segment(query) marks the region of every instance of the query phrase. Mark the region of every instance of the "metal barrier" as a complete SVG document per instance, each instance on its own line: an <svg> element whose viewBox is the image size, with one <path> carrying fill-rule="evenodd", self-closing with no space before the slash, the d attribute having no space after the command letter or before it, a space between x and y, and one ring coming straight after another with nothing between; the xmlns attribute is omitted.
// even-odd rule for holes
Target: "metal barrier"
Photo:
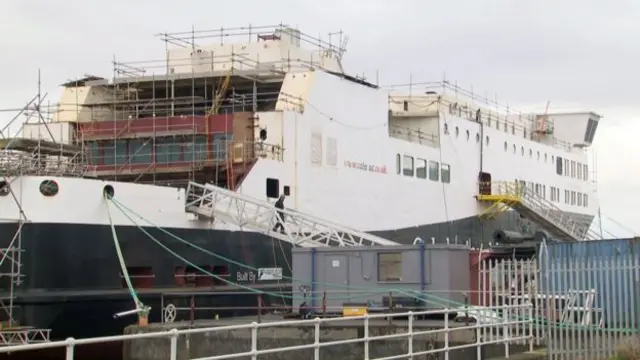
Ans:
<svg viewBox="0 0 640 360"><path fill-rule="evenodd" d="M313 349L313 359L320 359L320 350L333 346L351 344L362 344L362 359L373 360L370 355L373 349L373 342L377 340L406 339L407 352L399 355L374 358L378 360L387 360L439 353L447 354L452 351L469 348L476 348L477 359L481 358L483 346L494 344L504 345L505 356L509 356L511 344L528 344L530 351L533 347L532 335L533 325L529 319L509 315L524 310L531 312L531 305L516 305L479 309L482 314L503 314L498 317L480 317L479 321L473 324L456 326L445 316L442 328L424 330L418 327L419 318L430 315L448 315L453 311L446 309L418 312L366 315L362 316L288 321L279 321L259 323L255 322L247 324L178 330L172 329L167 331L76 340L72 338L62 341L37 344L11 346L0 348L0 353L13 353L25 351L66 347L66 360L73 360L75 347L84 345L135 340L154 339L168 339L170 346L166 359L176 360L178 356L179 337L207 333L217 333L236 330L250 330L250 341L251 347L249 351L211 356L199 359L215 360L243 358L249 356L254 359L270 354ZM258 342L260 329L305 326L313 329L313 343L266 349L259 349ZM363 336L358 338L321 342L321 333L333 324L355 321L362 324ZM406 318L406 332L372 336L371 331L377 319L397 318L398 317ZM414 347L415 337L423 335L438 336L443 339L443 347L421 350ZM459 331L465 331L475 334L475 341L460 345L453 345L449 342L453 334ZM482 329L494 329L501 335L491 340L480 335Z"/></svg>
<svg viewBox="0 0 640 360"><path fill-rule="evenodd" d="M478 288L480 292L479 306L511 306L515 304L531 304L533 309L534 341L536 345L546 346L549 359L605 359L612 356L623 347L635 347L636 354L640 345L635 345L640 327L640 293L638 289L640 278L640 242L624 241L617 242L606 240L580 243L543 244L538 258L527 260L493 259L479 262ZM483 335L491 339L493 335L483 330ZM569 250L558 251L565 248Z"/></svg>

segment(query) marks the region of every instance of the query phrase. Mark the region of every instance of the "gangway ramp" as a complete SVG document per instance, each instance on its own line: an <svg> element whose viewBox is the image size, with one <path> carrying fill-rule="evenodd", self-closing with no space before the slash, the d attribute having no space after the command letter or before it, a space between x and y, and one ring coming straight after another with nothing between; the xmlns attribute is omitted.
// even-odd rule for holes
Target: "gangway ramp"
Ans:
<svg viewBox="0 0 640 360"><path fill-rule="evenodd" d="M259 232L264 234L301 247L338 246L369 246L380 245L384 246L399 245L395 242L304 213L288 209L282 210L285 215L284 232L272 231L277 221L277 210L272 203L260 200L210 184L202 184L194 182L188 182L185 210L204 218L238 226L243 229Z"/></svg>
<svg viewBox="0 0 640 360"><path fill-rule="evenodd" d="M526 218L534 221L543 227L553 237L560 240L572 241L591 240L595 240L600 238L597 234L590 229L590 224L585 224L577 222L575 218L563 211L550 201L539 195L523 184L511 181L492 181L490 184L491 194L477 194L478 201L492 203L495 205L506 205L519 213ZM480 188L486 188L481 185Z"/></svg>

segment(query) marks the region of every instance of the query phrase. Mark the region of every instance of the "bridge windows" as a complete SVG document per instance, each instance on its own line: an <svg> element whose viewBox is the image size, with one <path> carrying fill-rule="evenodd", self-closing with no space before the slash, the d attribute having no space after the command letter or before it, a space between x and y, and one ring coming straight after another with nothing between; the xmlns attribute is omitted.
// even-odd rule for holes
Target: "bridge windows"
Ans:
<svg viewBox="0 0 640 360"><path fill-rule="evenodd" d="M584 207L588 207L588 196L587 194L583 194L583 205Z"/></svg>
<svg viewBox="0 0 640 360"><path fill-rule="evenodd" d="M439 179L439 163L435 161L429 161L428 171L429 173L429 179L434 181L438 181Z"/></svg>
<svg viewBox="0 0 640 360"><path fill-rule="evenodd" d="M396 166L397 174L402 176L413 177L420 179L427 179L444 183L451 183L451 169L450 165L431 160L431 161L421 158L414 158L413 156L407 155L396 154Z"/></svg>
<svg viewBox="0 0 640 360"><path fill-rule="evenodd" d="M444 183L450 183L450 165L445 164L441 164L441 181Z"/></svg>

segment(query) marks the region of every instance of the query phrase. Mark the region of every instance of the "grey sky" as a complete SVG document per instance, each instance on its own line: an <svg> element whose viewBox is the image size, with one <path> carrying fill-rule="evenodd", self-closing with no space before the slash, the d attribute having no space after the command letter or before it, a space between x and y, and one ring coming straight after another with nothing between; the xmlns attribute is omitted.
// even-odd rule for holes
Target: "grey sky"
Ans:
<svg viewBox="0 0 640 360"><path fill-rule="evenodd" d="M218 28L222 26L269 25L281 22L297 26L303 31L317 36L341 29L350 37L345 63L349 70L375 79L377 72L382 83L407 83L411 72L413 80L434 81L445 77L463 86L498 94L498 99L526 111L544 109L546 101L551 100L551 110L581 109L595 111L605 116L596 136L599 176L598 186L603 214L640 233L640 222L635 220L636 207L640 204L640 168L636 155L640 149L640 108L638 104L640 76L640 2L631 0L536 0L453 0L445 1L411 0L247 0L243 1L93 0L6 0L0 15L0 46L4 53L0 60L0 75L3 82L0 108L17 107L36 94L36 68L42 68L44 89L55 102L59 95L58 84L88 73L110 77L112 55L123 61L162 59L163 43L151 35L160 32ZM619 236L630 236L628 232L605 220L605 228ZM0 113L0 122L8 116Z"/></svg>

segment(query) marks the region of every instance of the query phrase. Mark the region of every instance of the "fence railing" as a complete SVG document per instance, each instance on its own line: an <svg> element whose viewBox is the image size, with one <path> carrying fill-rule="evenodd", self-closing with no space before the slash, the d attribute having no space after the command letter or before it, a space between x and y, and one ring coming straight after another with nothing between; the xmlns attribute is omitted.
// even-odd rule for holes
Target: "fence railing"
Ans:
<svg viewBox="0 0 640 360"><path fill-rule="evenodd" d="M470 325L451 322L447 316L453 311L446 309L429 311L388 314L374 314L361 316L287 321L255 322L245 324L185 329L181 330L175 329L164 331L87 339L69 339L62 341L5 347L0 349L0 353L10 353L66 347L66 360L74 359L74 351L78 346L118 342L131 342L129 346L135 346L137 355L151 345L143 340L165 340L169 343L166 359L177 359L183 337L193 338L195 334L206 334L210 338L240 330L248 330L250 334L247 339L249 344L247 351L222 353L223 347L207 346L208 354L204 354L208 360L233 359L249 357L256 359L271 354L287 352L294 352L303 358L322 359L321 354L329 348L353 344L361 344L355 348L360 359L379 360L401 359L440 353L447 354L453 351L467 349L475 349L478 360L482 355L483 347L490 345L502 345L505 356L509 356L512 345L528 346L529 351L533 348L532 323L529 319L510 315L522 310L531 312L530 305L516 305L482 309L487 312L499 312L503 314L498 321L479 321ZM307 342L301 338L287 346L280 346L265 348L260 348L261 339L272 337L271 333L261 336L260 331L284 327L304 329L313 333L312 341ZM323 342L323 333L342 324L355 325L363 329L362 335L354 338L331 339ZM395 327L404 331L377 332L375 327L385 326L390 318L403 318L402 324L397 323ZM421 318L434 315L443 316L442 326L437 327L421 325ZM376 341L388 341L394 340L394 349L398 354L379 356L388 353L390 344L376 345ZM453 340L460 331L469 334L471 339L461 344ZM482 329L489 329L501 335L491 339L480 336ZM425 347L424 337L442 339ZM160 346L159 342L153 341L154 346Z"/></svg>
<svg viewBox="0 0 640 360"><path fill-rule="evenodd" d="M480 292L479 303L481 307L511 306L529 303L532 307L533 336L535 345L546 346L550 359L608 359L623 346L632 346L637 343L640 320L638 306L640 299L638 288L640 284L640 257L632 251L615 254L602 253L585 256L576 253L561 257L549 254L544 244L539 258L526 260L496 259L479 262L478 288ZM483 329L482 335L490 340L496 336Z"/></svg>

